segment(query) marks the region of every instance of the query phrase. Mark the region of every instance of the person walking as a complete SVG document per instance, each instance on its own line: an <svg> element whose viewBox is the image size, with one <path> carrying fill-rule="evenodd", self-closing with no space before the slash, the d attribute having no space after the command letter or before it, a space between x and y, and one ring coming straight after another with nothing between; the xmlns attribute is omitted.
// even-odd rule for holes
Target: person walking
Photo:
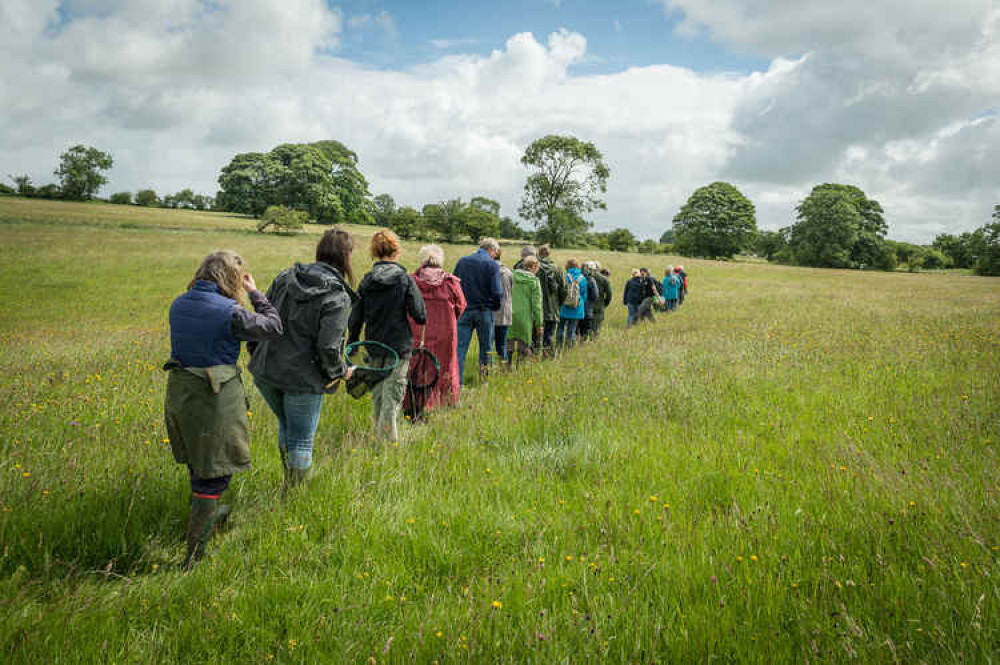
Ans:
<svg viewBox="0 0 1000 665"><path fill-rule="evenodd" d="M560 309L560 316L556 336L557 347L574 346L578 324L584 317L588 286L586 278L582 274L579 263L574 257L566 262L566 296Z"/></svg>
<svg viewBox="0 0 1000 665"><path fill-rule="evenodd" d="M593 264L593 277L596 283L600 293L600 298L595 302L594 309L592 328L590 332L591 339L597 339L601 331L606 311L612 300L611 284L609 279L610 271L601 267L599 263L595 261Z"/></svg>
<svg viewBox="0 0 1000 665"><path fill-rule="evenodd" d="M516 269L513 274L512 305L512 324L508 335L510 356L518 361L533 356L533 340L541 338L544 322L541 286L537 276L539 268L539 262L536 256L530 255L523 259L521 268Z"/></svg>
<svg viewBox="0 0 1000 665"><path fill-rule="evenodd" d="M550 248L547 243L538 248L539 270L537 274L542 290L544 317L544 328L541 342L544 353L551 354L553 349L553 339L560 317L560 310L566 295L566 283L562 273L550 257Z"/></svg>
<svg viewBox="0 0 1000 665"><path fill-rule="evenodd" d="M284 473L281 497L286 498L289 488L298 486L305 480L312 466L314 441L325 394L336 392L340 380L350 379L352 370L341 353L351 305L357 297L351 287L354 277L350 261L355 242L348 231L332 228L324 233L315 249L315 262L306 264L298 263L280 273L269 287L267 295L279 312L284 332L282 337L250 346L251 360L248 367L261 394L278 421L278 449Z"/></svg>
<svg viewBox="0 0 1000 665"><path fill-rule="evenodd" d="M164 367L168 374L164 406L165 424L174 460L187 466L192 495L186 537L186 553L182 567L189 571L203 555L213 531L228 518L230 507L218 501L229 485L233 474L250 467L248 408L238 361L242 342L264 341L279 338L283 331L281 319L276 309L257 288L252 275L245 270L242 258L233 251L223 250L211 253L203 259L185 293L174 299L169 311L171 357ZM249 311L239 304L245 293L255 312Z"/></svg>
<svg viewBox="0 0 1000 665"><path fill-rule="evenodd" d="M678 306L682 305L688 292L688 278L683 266L677 266L677 271L681 279L680 285L678 302Z"/></svg>
<svg viewBox="0 0 1000 665"><path fill-rule="evenodd" d="M594 315L597 302L601 300L601 294L594 276L593 262L589 261L583 263L582 273L587 282L587 296L584 309L584 318L580 321L577 332L578 336L581 341L590 341L593 328Z"/></svg>
<svg viewBox="0 0 1000 665"><path fill-rule="evenodd" d="M638 311L639 307L642 302L642 287L640 270L632 268L630 280L626 284L623 294L623 303L628 309L628 316L626 326L627 329L638 322Z"/></svg>
<svg viewBox="0 0 1000 665"><path fill-rule="evenodd" d="M503 291L500 308L496 312L494 323L494 334L496 357L501 361L508 360L507 341L508 331L512 321L512 297L513 275L511 270L502 264L500 260L502 253L502 249L498 248L496 256L496 260L499 270L501 284Z"/></svg>
<svg viewBox="0 0 1000 665"><path fill-rule="evenodd" d="M496 260L499 250L499 244L495 239L487 237L482 239L478 250L474 253L461 258L456 265L454 273L461 281L461 287L468 306L457 321L458 339L459 381L464 386L464 372L467 353L474 330L477 334L479 345L479 371L481 380L487 376L490 359L490 352L493 346L494 322L494 312L500 308L504 293L500 278L500 272Z"/></svg>
<svg viewBox="0 0 1000 665"><path fill-rule="evenodd" d="M440 406L454 406L457 402L460 389L457 344L457 322L466 307L466 301L458 278L444 270L444 251L439 245L426 245L419 250L420 268L413 274L413 278L424 300L426 312L426 324L420 324L411 319L410 324L414 345L418 347L422 343L440 362L440 374L434 388L424 398L423 410L428 410ZM408 408L409 394L404 400L404 408Z"/></svg>
<svg viewBox="0 0 1000 665"><path fill-rule="evenodd" d="M655 322L655 317L653 313L653 305L661 298L659 282L653 278L647 268L640 268L640 285L642 300L637 310L637 316L638 320L647 320L651 322Z"/></svg>
<svg viewBox="0 0 1000 665"><path fill-rule="evenodd" d="M665 275L662 286L662 291L665 302L666 311L670 312L676 309L678 305L678 295L679 291L680 277L672 266L668 266L665 271Z"/></svg>
<svg viewBox="0 0 1000 665"><path fill-rule="evenodd" d="M413 340L410 319L420 325L427 322L424 299L414 280L398 262L400 247L398 235L388 229L380 229L373 234L370 244L370 253L374 261L372 270L363 277L358 288L359 297L351 311L349 322L349 344L359 340L364 327L365 341L377 341L393 349L400 359L392 371L372 388L373 417L374 421L373 433L376 438L385 441L399 441L397 419L404 395ZM388 367L392 362L392 356L371 349L370 354L376 367Z"/></svg>

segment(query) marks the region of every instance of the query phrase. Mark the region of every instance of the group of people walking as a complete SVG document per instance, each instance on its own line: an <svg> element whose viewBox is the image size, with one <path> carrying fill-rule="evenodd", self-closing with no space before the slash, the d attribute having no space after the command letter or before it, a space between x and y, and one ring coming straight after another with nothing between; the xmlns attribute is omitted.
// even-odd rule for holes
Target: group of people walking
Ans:
<svg viewBox="0 0 1000 665"><path fill-rule="evenodd" d="M312 465L313 445L325 394L335 393L341 382L351 382L355 370L345 356L345 345L361 340L378 343L369 349L368 367L385 369L381 379L371 386L375 437L397 442L399 408L414 396L406 390L410 358L416 348L429 350L440 363L440 375L429 394L421 396L421 410L456 404L464 380L466 356L474 333L479 339L479 378L486 379L494 360L510 364L532 356L550 357L579 340L594 340L600 333L612 295L610 272L595 261L567 260L564 272L552 262L548 245L523 247L513 270L501 264L501 247L495 239L483 238L477 251L458 260L453 275L445 272L443 248L428 244L419 251L419 267L411 276L398 261L401 250L398 236L388 228L375 231L369 246L373 266L356 287L351 258L356 245L350 233L336 228L326 231L317 245L313 264L296 264L278 275L263 295L239 255L231 251L216 251L204 258L186 292L173 301L169 314L171 346L165 404L166 427L175 460L188 468L192 493L184 567L190 568L202 555L212 532L228 518L230 508L218 502L235 472L250 468L248 406L238 362L241 343L247 342L252 379L278 422L278 449L284 471L282 497L305 480ZM645 271L628 282L624 298L631 326L657 298L664 297L668 309L683 301L687 278L680 267L669 270L661 288ZM248 299L252 312L240 304Z"/></svg>
<svg viewBox="0 0 1000 665"><path fill-rule="evenodd" d="M659 282L653 278L647 268L632 269L631 277L625 286L623 302L629 310L626 327L630 327L641 321L654 321L654 311L669 312L676 310L683 303L687 293L687 274L682 266L668 266L665 271L663 281Z"/></svg>

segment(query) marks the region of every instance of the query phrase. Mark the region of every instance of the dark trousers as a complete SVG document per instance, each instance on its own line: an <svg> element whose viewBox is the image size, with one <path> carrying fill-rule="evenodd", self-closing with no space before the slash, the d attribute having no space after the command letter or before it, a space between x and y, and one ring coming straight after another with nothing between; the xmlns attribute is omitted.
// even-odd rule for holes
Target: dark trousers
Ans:
<svg viewBox="0 0 1000 665"><path fill-rule="evenodd" d="M558 325L558 320L551 320L553 321L546 320L544 323L544 327L542 345L544 349L552 349L553 345L553 338Z"/></svg>
<svg viewBox="0 0 1000 665"><path fill-rule="evenodd" d="M229 486L232 476L228 475L219 477L206 479L200 478L194 473L193 469L189 466L189 474L192 491L193 494L201 498L209 498L216 499L224 493Z"/></svg>
<svg viewBox="0 0 1000 665"><path fill-rule="evenodd" d="M494 335L495 349L498 359L506 362L509 358L507 347L507 337L509 329L509 326L504 326L496 325L494 328Z"/></svg>

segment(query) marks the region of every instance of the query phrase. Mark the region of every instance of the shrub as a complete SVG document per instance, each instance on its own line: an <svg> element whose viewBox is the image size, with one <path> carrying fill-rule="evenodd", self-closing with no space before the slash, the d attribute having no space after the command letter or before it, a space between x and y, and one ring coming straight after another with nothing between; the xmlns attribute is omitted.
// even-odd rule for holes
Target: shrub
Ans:
<svg viewBox="0 0 1000 665"><path fill-rule="evenodd" d="M263 232L270 226L274 226L276 229L284 231L299 229L308 221L308 214L306 211L290 209L284 206L272 205L266 209L257 228L258 231Z"/></svg>

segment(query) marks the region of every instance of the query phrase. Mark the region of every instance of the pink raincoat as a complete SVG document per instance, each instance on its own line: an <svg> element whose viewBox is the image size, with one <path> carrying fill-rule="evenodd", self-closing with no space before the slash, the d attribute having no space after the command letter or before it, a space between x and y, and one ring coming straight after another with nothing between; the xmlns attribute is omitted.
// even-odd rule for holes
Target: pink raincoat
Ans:
<svg viewBox="0 0 1000 665"><path fill-rule="evenodd" d="M424 299L427 313L427 325L422 326L409 319L415 348L419 348L423 338L423 345L436 356L441 366L441 372L437 383L427 398L424 409L430 409L440 405L452 406L457 403L460 386L458 373L459 367L457 352L457 320L467 306L458 278L437 267L424 266L412 275ZM409 395L404 399L409 400Z"/></svg>

